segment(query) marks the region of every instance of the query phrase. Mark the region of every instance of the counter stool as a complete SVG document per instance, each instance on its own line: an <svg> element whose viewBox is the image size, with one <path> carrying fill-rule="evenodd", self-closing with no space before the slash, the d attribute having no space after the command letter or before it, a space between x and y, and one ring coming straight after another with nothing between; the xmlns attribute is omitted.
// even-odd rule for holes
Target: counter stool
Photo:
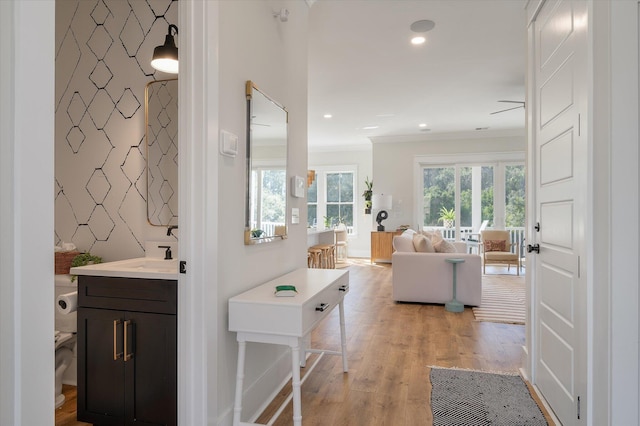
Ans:
<svg viewBox="0 0 640 426"><path fill-rule="evenodd" d="M332 244L319 244L311 247L313 249L319 249L321 252L320 260L320 264L319 268L328 269L335 269L335 246Z"/></svg>
<svg viewBox="0 0 640 426"><path fill-rule="evenodd" d="M314 246L309 248L308 249L308 267L311 268L320 268L321 264L322 250Z"/></svg>

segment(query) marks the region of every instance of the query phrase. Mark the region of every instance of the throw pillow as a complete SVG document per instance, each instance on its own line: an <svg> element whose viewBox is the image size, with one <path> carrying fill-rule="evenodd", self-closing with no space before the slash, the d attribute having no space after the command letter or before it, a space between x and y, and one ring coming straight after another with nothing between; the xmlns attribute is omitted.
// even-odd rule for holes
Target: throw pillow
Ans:
<svg viewBox="0 0 640 426"><path fill-rule="evenodd" d="M407 229L400 235L404 237L412 238L415 233L417 232L412 229Z"/></svg>
<svg viewBox="0 0 640 426"><path fill-rule="evenodd" d="M439 253L457 253L457 251L454 245L450 242L446 240L442 239L438 243L434 244L435 251Z"/></svg>
<svg viewBox="0 0 640 426"><path fill-rule="evenodd" d="M393 241L393 248L398 252L416 252L413 244L412 238L403 236L394 236Z"/></svg>
<svg viewBox="0 0 640 426"><path fill-rule="evenodd" d="M413 237L413 244L416 252L422 252L431 253L436 252L432 244L431 240L423 235L416 233Z"/></svg>
<svg viewBox="0 0 640 426"><path fill-rule="evenodd" d="M506 251L506 241L504 240L487 240L483 242L484 246L484 251L487 252L498 251L502 252Z"/></svg>
<svg viewBox="0 0 640 426"><path fill-rule="evenodd" d="M435 244L442 240L443 240L442 233L438 230L427 231L429 230L423 230L422 233L424 235L431 240L433 244Z"/></svg>

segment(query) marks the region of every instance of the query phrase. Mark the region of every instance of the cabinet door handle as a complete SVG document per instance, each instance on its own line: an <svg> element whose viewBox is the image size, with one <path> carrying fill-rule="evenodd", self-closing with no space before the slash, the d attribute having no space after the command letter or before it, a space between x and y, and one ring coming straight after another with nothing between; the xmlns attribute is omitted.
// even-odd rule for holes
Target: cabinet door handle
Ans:
<svg viewBox="0 0 640 426"><path fill-rule="evenodd" d="M121 322L121 320L119 319L113 321L113 358L115 362L118 358L122 357L123 353L121 352L117 352L117 330L118 326Z"/></svg>
<svg viewBox="0 0 640 426"><path fill-rule="evenodd" d="M328 309L330 305L327 303L320 303L320 304L316 306L315 310L321 312L323 312Z"/></svg>
<svg viewBox="0 0 640 426"><path fill-rule="evenodd" d="M130 320L125 320L124 323L124 360L125 362L133 358L133 353L128 353L128 348L127 350L128 344L128 326L132 324Z"/></svg>

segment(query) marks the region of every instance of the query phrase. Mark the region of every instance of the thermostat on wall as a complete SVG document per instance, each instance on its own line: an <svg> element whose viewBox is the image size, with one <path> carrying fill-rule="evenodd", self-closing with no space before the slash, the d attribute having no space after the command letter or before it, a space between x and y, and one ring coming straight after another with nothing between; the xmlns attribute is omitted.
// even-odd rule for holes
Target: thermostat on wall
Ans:
<svg viewBox="0 0 640 426"><path fill-rule="evenodd" d="M234 157L237 155L238 149L238 136L227 131L221 130L220 141L220 153L227 156Z"/></svg>
<svg viewBox="0 0 640 426"><path fill-rule="evenodd" d="M291 182L292 190L292 196L299 198L305 197L304 196L304 192L305 180L303 177L299 176L294 176L291 178L292 184Z"/></svg>

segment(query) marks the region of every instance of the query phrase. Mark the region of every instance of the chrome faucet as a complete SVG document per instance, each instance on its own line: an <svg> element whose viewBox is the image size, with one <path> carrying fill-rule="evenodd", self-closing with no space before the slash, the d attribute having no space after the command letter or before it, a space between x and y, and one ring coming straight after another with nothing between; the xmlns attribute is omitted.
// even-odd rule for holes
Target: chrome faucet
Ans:
<svg viewBox="0 0 640 426"><path fill-rule="evenodd" d="M178 226L176 225L169 225L167 231L167 236L171 236L174 229L178 229Z"/></svg>

